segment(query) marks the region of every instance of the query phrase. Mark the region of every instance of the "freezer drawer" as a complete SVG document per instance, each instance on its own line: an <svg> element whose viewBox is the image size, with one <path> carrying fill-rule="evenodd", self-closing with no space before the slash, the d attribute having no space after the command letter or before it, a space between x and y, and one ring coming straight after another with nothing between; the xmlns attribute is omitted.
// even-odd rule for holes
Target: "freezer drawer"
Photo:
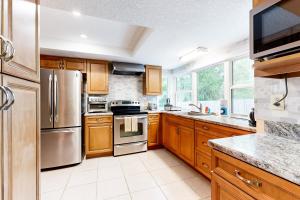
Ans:
<svg viewBox="0 0 300 200"><path fill-rule="evenodd" d="M80 163L82 159L81 127L76 128L54 129L42 130L41 135L41 168L43 169L56 167L73 164Z"/></svg>

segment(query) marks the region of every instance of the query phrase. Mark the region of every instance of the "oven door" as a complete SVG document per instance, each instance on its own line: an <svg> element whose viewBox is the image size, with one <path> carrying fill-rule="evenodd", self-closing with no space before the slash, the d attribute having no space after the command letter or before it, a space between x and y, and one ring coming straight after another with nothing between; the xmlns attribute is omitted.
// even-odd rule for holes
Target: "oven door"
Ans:
<svg viewBox="0 0 300 200"><path fill-rule="evenodd" d="M136 142L143 141L147 141L147 115L117 115L119 116L114 116L114 144L120 144ZM125 126L124 122L125 117L134 117L132 116L137 117L138 125L138 131L134 132L125 132Z"/></svg>

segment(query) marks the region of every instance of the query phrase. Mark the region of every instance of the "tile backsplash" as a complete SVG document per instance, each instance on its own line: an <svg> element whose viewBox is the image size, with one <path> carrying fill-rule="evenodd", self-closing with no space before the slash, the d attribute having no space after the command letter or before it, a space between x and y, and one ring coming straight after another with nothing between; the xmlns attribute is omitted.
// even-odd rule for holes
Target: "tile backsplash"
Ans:
<svg viewBox="0 0 300 200"><path fill-rule="evenodd" d="M141 105L148 104L146 103L151 102L156 103L158 97L154 96L147 96L143 94L143 75L138 76L132 75L121 75L109 74L109 94L107 95L103 95L108 101L117 100L136 100L141 102Z"/></svg>
<svg viewBox="0 0 300 200"><path fill-rule="evenodd" d="M300 77L295 78L288 78L288 90L289 92L287 97L285 100L285 110L283 111L273 110L270 108L271 100L270 101L271 96L277 94L281 94L281 95L285 94L285 84L284 79L262 78L255 78L255 111L256 119L263 120L273 121L278 122L285 122L295 124L300 124Z"/></svg>

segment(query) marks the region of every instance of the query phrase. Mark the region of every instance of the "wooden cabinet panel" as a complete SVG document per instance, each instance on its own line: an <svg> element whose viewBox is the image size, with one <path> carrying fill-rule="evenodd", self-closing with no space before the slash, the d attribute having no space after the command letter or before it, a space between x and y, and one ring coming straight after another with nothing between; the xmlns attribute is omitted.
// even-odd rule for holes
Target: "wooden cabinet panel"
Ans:
<svg viewBox="0 0 300 200"><path fill-rule="evenodd" d="M175 125L177 124L173 124L171 122L168 126L168 133L169 131L167 142L168 147L174 152L178 152L179 148L179 128Z"/></svg>
<svg viewBox="0 0 300 200"><path fill-rule="evenodd" d="M88 133L89 141L88 139L89 147L88 151L111 151L112 149L112 140L111 125L102 125L98 126L90 125L88 127Z"/></svg>
<svg viewBox="0 0 300 200"><path fill-rule="evenodd" d="M209 156L211 156L211 149L208 145L208 140L217 138L216 136L208 133L204 133L202 132L198 129L195 130L196 134L196 150L201 151Z"/></svg>
<svg viewBox="0 0 300 200"><path fill-rule="evenodd" d="M215 174L213 174L212 177L212 181L211 183L212 187L212 191L213 197L212 195L212 200L256 200L250 196L233 185L225 180L221 177Z"/></svg>
<svg viewBox="0 0 300 200"><path fill-rule="evenodd" d="M105 155L111 155L113 150L113 145L112 120L112 116L89 116L85 117L85 127L84 131L85 139L85 151L87 157L91 157Z"/></svg>
<svg viewBox="0 0 300 200"><path fill-rule="evenodd" d="M41 55L40 58L40 66L41 68L52 69L62 69L63 67L63 62L62 58L54 56Z"/></svg>
<svg viewBox="0 0 300 200"><path fill-rule="evenodd" d="M208 178L210 179L211 177L211 160L210 156L208 156L202 152L200 152L196 150L195 157L195 168L203 174Z"/></svg>
<svg viewBox="0 0 300 200"><path fill-rule="evenodd" d="M8 74L25 79L34 81L39 83L40 79L39 46L39 0L33 0L29 1L25 0L20 0L16 1L10 0L3 0L3 28L2 32L5 37L12 41L15 52L13 59L9 62L5 62L2 68L2 73Z"/></svg>
<svg viewBox="0 0 300 200"><path fill-rule="evenodd" d="M160 118L160 114L148 114L148 148L152 149L155 148L160 147L161 143L161 127Z"/></svg>
<svg viewBox="0 0 300 200"><path fill-rule="evenodd" d="M9 110L3 112L3 134L4 142L3 140L4 148L4 179L6 187L5 190L4 199L22 200L26 199L30 199L34 200L39 199L39 185L40 163L39 155L40 149L40 89L39 84L12 77L3 74L3 85L9 87L14 94L15 100Z"/></svg>
<svg viewBox="0 0 300 200"><path fill-rule="evenodd" d="M195 154L194 143L194 129L187 128L183 127L180 127L179 131L180 139L179 138L180 143L179 146L180 150L179 152L181 157L187 162L191 165L194 166L194 158Z"/></svg>
<svg viewBox="0 0 300 200"><path fill-rule="evenodd" d="M160 66L156 66L146 65L146 71L144 79L144 94L147 95L161 95L162 93L162 71Z"/></svg>
<svg viewBox="0 0 300 200"><path fill-rule="evenodd" d="M85 59L73 58L65 58L63 59L64 69L69 70L78 70L82 72L82 73L86 73L86 61Z"/></svg>
<svg viewBox="0 0 300 200"><path fill-rule="evenodd" d="M283 199L300 200L300 190L299 186L260 169L227 155L218 151L214 150L212 152L212 168L214 172L213 174L216 174L221 177L235 186L240 190L257 199L267 199L272 200ZM243 177L245 180L249 180L253 183L251 184L248 182L242 180ZM218 196L218 193L212 193L213 197Z"/></svg>
<svg viewBox="0 0 300 200"><path fill-rule="evenodd" d="M87 93L92 94L108 94L108 63L104 61L101 61L89 60L87 64Z"/></svg>

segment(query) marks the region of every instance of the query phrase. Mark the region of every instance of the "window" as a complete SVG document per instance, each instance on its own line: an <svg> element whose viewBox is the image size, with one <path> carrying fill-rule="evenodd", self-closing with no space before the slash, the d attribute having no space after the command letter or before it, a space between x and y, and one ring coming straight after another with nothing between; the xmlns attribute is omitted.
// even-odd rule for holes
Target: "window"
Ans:
<svg viewBox="0 0 300 200"><path fill-rule="evenodd" d="M248 115L251 110L254 106L254 90L253 86L254 80L254 72L252 68L252 61L248 58L243 58L236 60L232 61L232 84L230 89L231 91L231 114L236 115Z"/></svg>
<svg viewBox="0 0 300 200"><path fill-rule="evenodd" d="M187 108L189 103L193 102L192 101L192 78L191 74L185 74L187 75L182 75L177 77L176 80L176 106L183 108Z"/></svg>
<svg viewBox="0 0 300 200"><path fill-rule="evenodd" d="M163 77L162 82L162 95L159 97L158 102L158 107L159 109L163 109L165 104L166 104L166 100L168 97L168 79L167 77Z"/></svg>
<svg viewBox="0 0 300 200"><path fill-rule="evenodd" d="M198 103L201 103L203 107L207 107L206 106L210 108L211 112L215 112L218 113L220 108L219 109L220 105L219 100L224 98L224 65L223 63L221 64L215 65L201 70L197 72L197 99Z"/></svg>

